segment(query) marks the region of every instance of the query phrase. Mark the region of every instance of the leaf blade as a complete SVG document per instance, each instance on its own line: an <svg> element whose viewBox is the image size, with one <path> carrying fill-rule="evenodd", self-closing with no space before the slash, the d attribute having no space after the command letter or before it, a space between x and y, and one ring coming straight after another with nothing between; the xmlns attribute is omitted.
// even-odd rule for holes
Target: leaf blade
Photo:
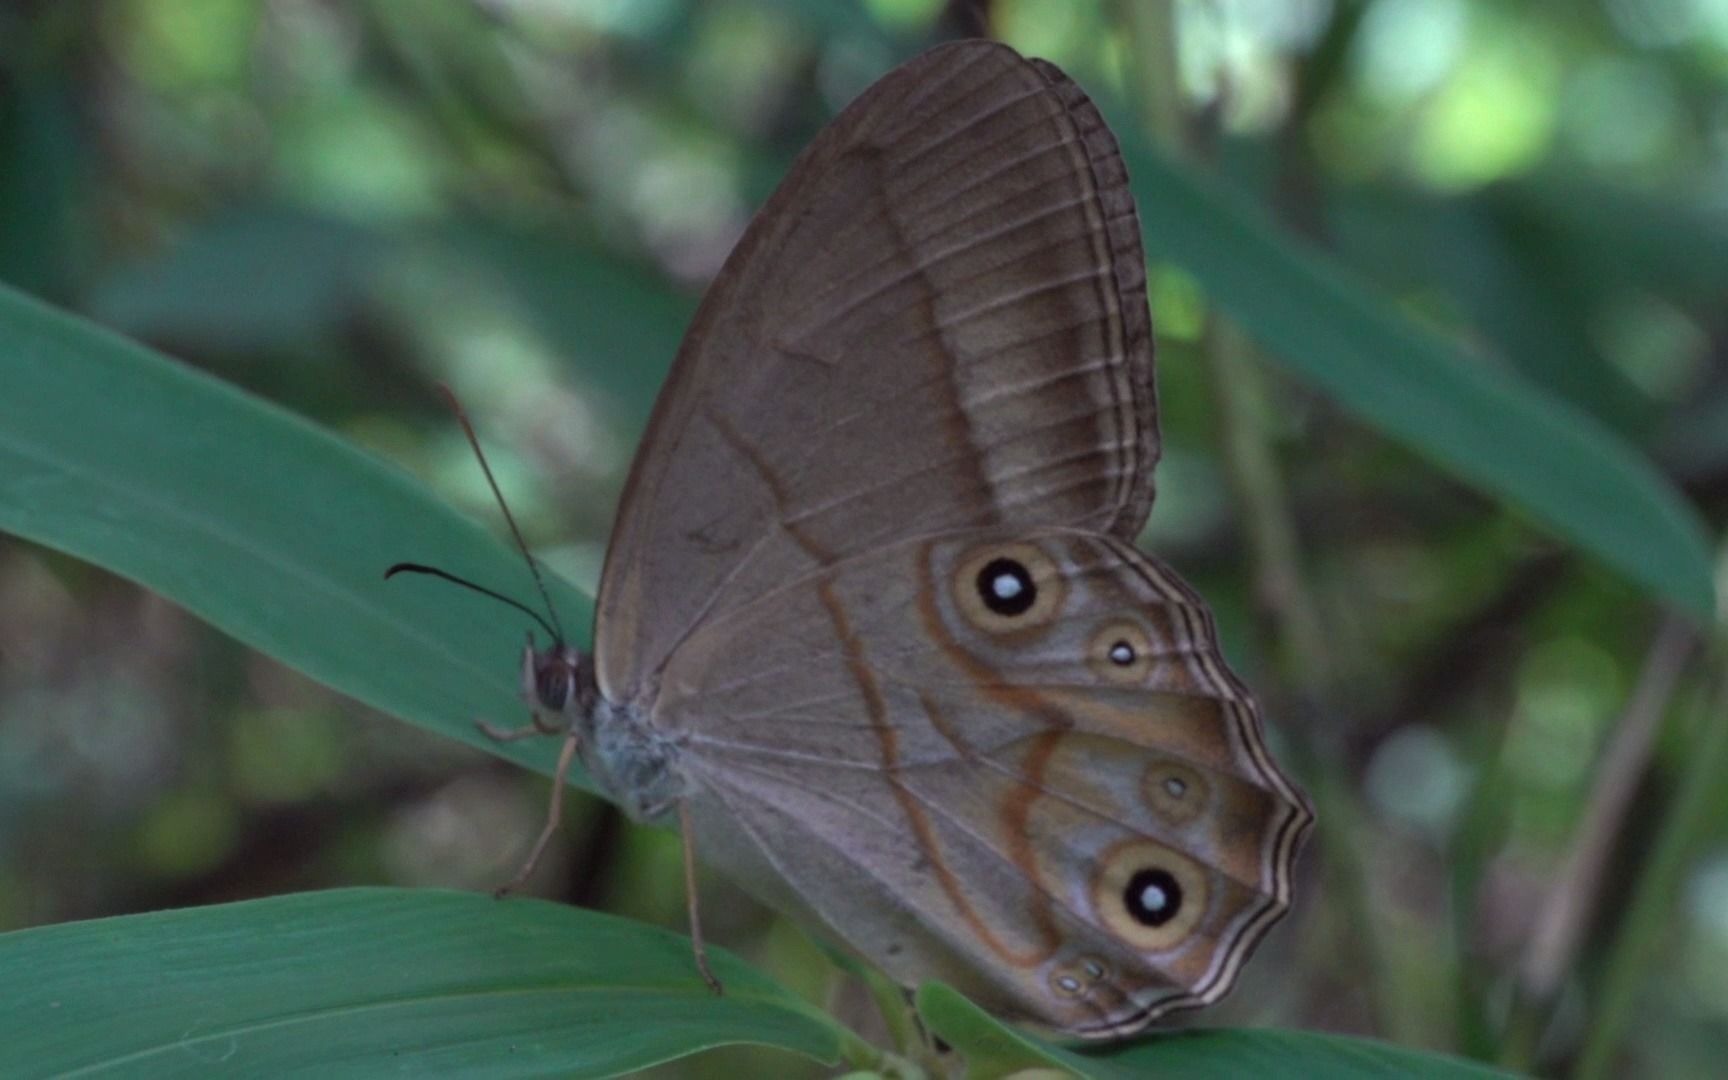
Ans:
<svg viewBox="0 0 1728 1080"><path fill-rule="evenodd" d="M61 925L0 935L0 1039L9 1059L36 1074L178 1076L192 1066L243 1075L277 1075L294 1069L353 1075L459 1069L466 1075L613 1075L729 1043L759 1043L831 1063L839 1056L840 1032L821 1012L719 949L710 954L728 994L716 999L697 973L685 937L615 917L535 900L494 901L478 895L431 890L349 889Z"/></svg>
<svg viewBox="0 0 1728 1080"><path fill-rule="evenodd" d="M1005 1026L946 985L928 982L917 992L917 1009L931 1030L967 1058L967 1080L996 1080L1026 1070L1061 1069L1091 1080L1129 1080L1136 1077L1156 1077L1166 1080L1239 1076L1322 1076L1344 1080L1415 1076L1454 1080L1484 1080L1508 1075L1474 1062L1391 1045L1375 1040L1308 1032L1272 1029L1194 1030L1158 1034L1104 1048L1066 1048Z"/></svg>
<svg viewBox="0 0 1728 1080"><path fill-rule="evenodd" d="M0 528L106 567L166 596L233 636L370 705L549 772L551 746L493 746L473 731L473 717L509 718L521 710L513 675L526 620L498 604L422 579L383 581L383 570L398 559L435 563L472 578L528 593L520 558L401 472L307 421L77 318L0 287ZM592 605L571 587L554 581L555 598L569 625L586 629Z"/></svg>
<svg viewBox="0 0 1728 1080"><path fill-rule="evenodd" d="M1471 485L1509 503L1680 609L1707 621L1715 607L1707 531L1698 513L1651 464L1592 418L1560 403L1509 373L1472 360L1436 334L1403 317L1332 262L1289 242L1256 212L1159 156L1119 123L1149 255L1169 259L1195 276L1211 296L1286 366L1348 410Z"/></svg>

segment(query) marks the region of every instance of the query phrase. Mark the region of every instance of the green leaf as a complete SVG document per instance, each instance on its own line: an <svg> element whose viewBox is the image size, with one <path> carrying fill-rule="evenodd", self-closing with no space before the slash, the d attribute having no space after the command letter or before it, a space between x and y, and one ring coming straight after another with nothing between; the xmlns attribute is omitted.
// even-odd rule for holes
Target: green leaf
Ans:
<svg viewBox="0 0 1728 1080"><path fill-rule="evenodd" d="M1649 192L1584 177L1570 170L1546 173L1528 182L1505 187L1505 199L1549 226L1562 243L1553 257L1576 265L1591 278L1635 288L1658 288L1716 311L1728 276L1728 212L1707 186L1694 193L1679 188Z"/></svg>
<svg viewBox="0 0 1728 1080"><path fill-rule="evenodd" d="M934 982L921 988L917 996L918 1011L932 1031L965 1057L967 1080L994 1080L1026 1070L1050 1069L1097 1080L1155 1077L1164 1080L1249 1076L1326 1077L1335 1080L1367 1080L1380 1077L1430 1077L1445 1080L1477 1080L1508 1075L1475 1063L1439 1054L1409 1050L1368 1039L1285 1030L1194 1030L1151 1036L1108 1048L1072 1050L1006 1027L952 989Z"/></svg>
<svg viewBox="0 0 1728 1080"><path fill-rule="evenodd" d="M41 70L29 70L9 81L0 69L0 280L37 294L57 297L70 291L87 249L88 232L77 211L87 192L86 156L73 93L65 83L63 66L43 64ZM0 27L0 38L8 31Z"/></svg>
<svg viewBox="0 0 1728 1080"><path fill-rule="evenodd" d="M303 420L86 322L0 287L0 528L87 559L167 596L235 637L362 701L431 729L548 770L553 747L537 742L495 748L472 729L475 716L513 723L523 711L515 678L527 620L500 604L429 579L382 580L385 567L402 560L432 563L500 589L532 597L521 558L404 474ZM568 586L552 582L564 625L584 636L591 616L590 602Z"/></svg>
<svg viewBox="0 0 1728 1080"><path fill-rule="evenodd" d="M1324 258L1296 246L1254 211L1149 150L1119 123L1149 254L1169 259L1197 277L1212 298L1292 370L1354 413L1477 488L1507 500L1541 523L1682 609L1707 619L1715 607L1706 530L1697 512L1647 460L1588 416L1546 396L1509 372L1467 356L1442 338L1409 320Z"/></svg>
<svg viewBox="0 0 1728 1080"><path fill-rule="evenodd" d="M1608 360L1587 330L1600 278L1581 273L1576 260L1567 258L1547 222L1533 219L1521 202L1496 189L1470 198L1413 197L1398 191L1353 192L1333 198L1329 216L1334 235L1349 249L1353 265L1387 288L1441 290L1467 310L1472 327L1492 343L1494 354L1547 392L1595 417L1622 437L1639 442L1658 418L1655 402Z"/></svg>
<svg viewBox="0 0 1728 1080"><path fill-rule="evenodd" d="M724 1044L760 1043L833 1063L843 1035L821 1012L721 950L709 957L727 992L716 998L697 974L687 939L630 921L552 903L428 890L352 889L46 927L0 935L0 1040L8 1066L33 1075L279 1075L292 1071L330 1075L416 1074L610 1076Z"/></svg>
<svg viewBox="0 0 1728 1080"><path fill-rule="evenodd" d="M491 276L559 353L572 359L573 366L621 406L619 422L631 431L644 427L656 395L695 309L694 300L672 289L665 280L644 267L606 253L599 242L584 243L548 230L528 230L481 218L465 218L428 231L424 246L474 273Z"/></svg>
<svg viewBox="0 0 1728 1080"><path fill-rule="evenodd" d="M218 351L276 350L291 342L316 341L329 334L365 299L368 283L388 252L389 234L328 215L295 208L264 204L229 207L187 228L164 252L110 272L88 297L86 309L100 321L135 336Z"/></svg>

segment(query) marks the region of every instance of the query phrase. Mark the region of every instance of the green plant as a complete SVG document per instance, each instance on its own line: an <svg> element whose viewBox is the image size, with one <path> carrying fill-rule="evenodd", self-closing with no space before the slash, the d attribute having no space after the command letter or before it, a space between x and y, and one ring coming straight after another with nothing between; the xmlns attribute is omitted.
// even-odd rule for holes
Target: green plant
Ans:
<svg viewBox="0 0 1728 1080"><path fill-rule="evenodd" d="M1699 29L1681 46L1628 5L1563 15L1469 0L1443 5L1341 2L1255 76L1291 95L1274 128L1182 138L1181 6L998 3L991 28L1065 65L1104 102L1134 97L1145 117L1116 109L1151 256L1168 449L1154 543L1198 575L1296 770L1323 801L1312 888L1243 981L1250 1019L1362 1031L1518 1068L1607 1074L1625 1052L1654 1073L1712 1060L1711 920L1720 906L1728 705L1711 547L1720 544L1728 403L1720 376L1728 226L1706 196L1722 160L1706 137L1723 46ZM471 718L513 719L522 619L463 591L379 580L395 559L435 562L487 583L521 582L519 557L394 459L432 475L422 430L449 423L415 394L434 376L498 397L566 392L623 439L639 429L692 305L667 268L712 242L687 186L644 212L627 177L731 176L746 203L762 195L831 97L933 34L942 5L905 0L587 5L570 25L452 5L324 4L299 23L257 2L121 4L24 4L0 10L0 495L0 586L48 579L79 604L101 566L320 683L403 721L401 742L429 732L548 773L553 746L485 743ZM922 1049L904 1016L873 1046L781 978L719 954L729 996L711 999L677 934L576 908L429 889L329 889L165 912L106 893L95 907L138 914L78 920L79 868L32 874L25 835L35 777L71 754L13 740L60 715L70 742L111 707L88 668L31 670L38 638L98 668L127 652L33 620L21 601L0 622L0 929L0 957L0 1073L428 1070L605 1075L740 1041L862 1070L903 1070ZM998 1025L940 986L922 988L917 1011L976 1077L1047 1067L1094 1075L1469 1074L1476 1064L1317 1032L1244 1026L1148 1040L1106 1052L1053 1046ZM1367 91L1363 40L1444 9L1467 13L1451 75L1415 99ZM1583 95L1574 140L1612 158L1654 131L1665 150L1621 171L1535 142L1531 119L1566 87ZM603 537L610 477L559 499L532 534ZM123 818L134 806L75 789L48 804L54 838L88 839L84 801ZM240 726L245 691L196 696L198 737ZM609 88L558 82L593 49L624 74ZM553 594L567 626L586 629L589 598L559 577ZM1561 933L1540 935L1519 919L1577 904ZM115 877L174 879L145 858L122 852ZM1434 42L1402 36L1378 51L1401 65ZM223 768L182 732L195 781ZM507 465L517 431L485 431ZM324 869L293 882L368 880ZM1512 127L1530 160L1506 157Z"/></svg>

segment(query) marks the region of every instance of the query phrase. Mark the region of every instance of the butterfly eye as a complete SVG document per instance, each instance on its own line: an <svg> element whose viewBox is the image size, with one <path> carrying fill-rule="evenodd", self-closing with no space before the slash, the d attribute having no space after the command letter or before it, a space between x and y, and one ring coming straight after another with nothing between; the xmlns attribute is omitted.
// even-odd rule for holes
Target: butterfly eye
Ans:
<svg viewBox="0 0 1728 1080"><path fill-rule="evenodd" d="M1151 670L1153 659L1152 643L1145 628L1134 620L1118 619L1107 623L1094 633L1088 647L1088 664L1096 674L1106 681L1118 685L1136 685L1144 682Z"/></svg>
<svg viewBox="0 0 1728 1080"><path fill-rule="evenodd" d="M1049 622L1060 609L1065 586L1057 563L1040 548L1030 543L992 544L968 553L962 558L953 583L958 609L973 626L992 633L1007 633L1039 627Z"/></svg>
<svg viewBox="0 0 1728 1080"><path fill-rule="evenodd" d="M538 706L545 711L554 713L561 712L568 703L574 688L574 677L569 665L556 658L539 666L536 672L536 693Z"/></svg>
<svg viewBox="0 0 1728 1080"><path fill-rule="evenodd" d="M1203 869L1191 859L1162 845L1145 841L1129 841L1105 852L1093 882L1093 901L1105 926L1136 949L1146 952L1163 952L1181 945L1199 922L1207 904L1207 880Z"/></svg>

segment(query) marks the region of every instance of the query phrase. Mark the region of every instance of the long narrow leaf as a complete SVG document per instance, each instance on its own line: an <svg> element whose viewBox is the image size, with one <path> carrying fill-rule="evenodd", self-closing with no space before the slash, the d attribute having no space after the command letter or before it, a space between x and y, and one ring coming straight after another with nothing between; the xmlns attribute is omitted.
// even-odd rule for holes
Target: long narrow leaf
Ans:
<svg viewBox="0 0 1728 1080"><path fill-rule="evenodd" d="M371 705L443 733L489 747L472 729L475 716L513 722L522 710L514 680L527 620L499 604L428 579L382 580L383 569L401 559L432 563L497 587L532 596L521 559L402 473L288 413L77 318L0 288L0 528L79 556L150 587L241 640ZM575 590L558 586L555 599L571 632L586 635L591 608ZM516 744L499 752L546 768L550 747Z"/></svg>
<svg viewBox="0 0 1728 1080"><path fill-rule="evenodd" d="M1149 150L1121 126L1149 253L1181 265L1276 357L1350 411L1472 485L1517 506L1547 527L1682 609L1707 620L1714 606L1706 530L1696 512L1649 462L1591 418L1548 397L1508 372L1471 359L1433 332L1413 323L1325 258L1295 246L1253 211Z"/></svg>
<svg viewBox="0 0 1728 1080"><path fill-rule="evenodd" d="M993 1080L1049 1068L1092 1080L1126 1080L1143 1077L1171 1080L1245 1076L1293 1076L1356 1080L1399 1077L1431 1077L1440 1080L1485 1080L1508 1075L1455 1057L1410 1050L1374 1040L1288 1030L1257 1029L1194 1031L1157 1035L1103 1049L1064 1048L1002 1025L956 992L941 984L926 984L917 995L918 1010L929 1028L965 1058L967 1080Z"/></svg>
<svg viewBox="0 0 1728 1080"><path fill-rule="evenodd" d="M711 954L727 993L716 998L696 972L688 939L623 919L534 900L495 901L483 896L427 890L354 889L54 926L0 935L0 1074L57 1076L320 1075L611 1076L722 1044L762 1043L831 1062L838 1056L841 1034L821 1012L723 952Z"/></svg>

